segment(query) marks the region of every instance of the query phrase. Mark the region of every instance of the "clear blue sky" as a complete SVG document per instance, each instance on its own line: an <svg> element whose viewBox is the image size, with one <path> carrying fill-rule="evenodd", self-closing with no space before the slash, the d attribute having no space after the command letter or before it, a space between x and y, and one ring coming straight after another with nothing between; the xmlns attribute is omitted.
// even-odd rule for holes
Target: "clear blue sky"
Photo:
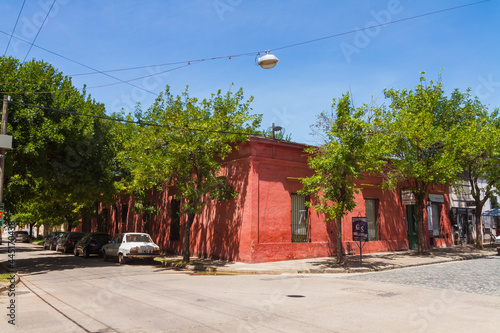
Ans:
<svg viewBox="0 0 500 333"><path fill-rule="evenodd" d="M136 101L148 108L157 94L168 84L175 93L181 93L186 85L190 85L190 94L201 99L220 89L227 90L233 82L233 89L243 88L247 97L254 96L253 112L264 114L263 127L270 127L272 122L284 127L296 142L315 143L309 128L319 111L331 111L331 101L350 90L356 105L372 102L372 95L378 104L383 104L382 92L384 88L411 88L417 85L420 71L426 71L429 79L437 79L439 71L446 90L471 88L473 93L492 109L500 106L500 1L494 0L452 10L445 9L478 2L474 0L437 1L386 0L382 1L354 0L350 1L210 0L202 1L56 0L27 58L35 58L49 62L65 74L71 76L94 71L56 55L65 57L100 71L147 66L140 69L107 73L122 80L128 80L162 72L184 65L190 60L250 53L246 56L203 61L168 72L130 82L138 87L122 84L87 89L94 99L105 104L108 111L133 110ZM27 0L6 54L23 60L54 0ZM1 0L0 51L4 53L24 0ZM73 76L75 87L93 87L120 82L101 73ZM256 52L269 49L281 60L274 69L265 70L255 65ZM287 48L282 47L333 35L339 36ZM375 25L381 23L393 23L355 33L341 34ZM153 66L180 61L179 65Z"/></svg>

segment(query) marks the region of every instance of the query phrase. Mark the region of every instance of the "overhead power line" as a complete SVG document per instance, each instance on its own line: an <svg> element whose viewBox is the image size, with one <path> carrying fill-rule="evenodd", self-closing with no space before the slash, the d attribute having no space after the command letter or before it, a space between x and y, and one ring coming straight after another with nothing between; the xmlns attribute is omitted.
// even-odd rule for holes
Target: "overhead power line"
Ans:
<svg viewBox="0 0 500 333"><path fill-rule="evenodd" d="M57 0L54 0L46 15L35 36L35 37L31 43L29 48L23 60L23 62L25 61L33 46L33 45L37 38L48 17L56 1Z"/></svg>
<svg viewBox="0 0 500 333"><path fill-rule="evenodd" d="M4 52L4 57L9 47L13 37L12 37L15 31L19 20L25 4L26 2L26 0L24 0L20 10L14 26L12 32L11 37L10 35L9 41L6 48Z"/></svg>
<svg viewBox="0 0 500 333"><path fill-rule="evenodd" d="M82 63L42 47L33 44L35 47L92 70L94 72L75 74L73 76L96 74L103 74L120 82L90 87L86 89L105 87L124 83L154 95L158 94L151 91L135 85L129 82L162 74L166 72L172 71L197 63L214 60L227 58L230 59L234 57L249 56L259 55L262 51L258 51L241 54L222 56L193 60L175 62L164 64L134 67L101 71L86 65ZM480 1L430 12L409 17L363 28L356 29L319 38L301 42L270 49L271 50L279 50L298 46L321 41L345 35L356 33L360 31L393 24L411 20L444 12L455 10L466 7L476 5L491 1L489 0ZM144 68L156 66L176 65L177 64L185 64L181 66L145 76L138 77L127 80L122 80L107 73L111 72L124 71ZM13 37L24 42L30 43L25 40L16 36ZM14 35L1 31L0 32L11 37ZM31 92L34 93L51 93L49 92ZM17 92L7 92L10 94L14 94Z"/></svg>
<svg viewBox="0 0 500 333"><path fill-rule="evenodd" d="M57 56L64 59L74 63L91 70L95 72L100 73L111 78L124 83L123 80L109 74L103 72L90 66L84 64L80 62L67 57L56 52L52 51L40 46L33 44L33 46L44 51ZM143 91L147 92L153 95L157 95L158 94L151 91L141 87L128 82L126 82L126 84L139 89ZM0 33L8 36L12 36L16 39L26 43L31 43L26 40L17 36L10 34L0 30ZM11 92L11 94L15 94L17 92ZM43 93L49 93L47 92L40 92Z"/></svg>
<svg viewBox="0 0 500 333"><path fill-rule="evenodd" d="M11 99L10 103L31 107L38 108L43 110L64 113L72 115L81 116L106 120L124 123L130 123L132 124L149 126L179 130L192 131L227 134L235 134L253 136L262 136L262 134L258 133L235 132L231 131L212 130L204 129L192 128L187 126L183 127L174 126L168 125L164 125L153 123L123 119L113 118L104 116L85 114L72 111L65 110L36 105L13 101Z"/></svg>
<svg viewBox="0 0 500 333"><path fill-rule="evenodd" d="M463 5L457 6L435 11L413 16L401 19L390 21L386 23L381 23L377 25L371 25L367 27L353 30L336 34L315 39L297 43L270 49L274 51L298 46L306 44L320 41L345 35L356 33L362 31L393 24L411 20L427 16L433 15L444 12L458 9L483 3L491 1L489 0L480 1Z"/></svg>
<svg viewBox="0 0 500 333"><path fill-rule="evenodd" d="M440 13L454 10L487 2L491 0L484 0L476 2L453 7L417 15L401 19L375 25L371 25L367 27L352 30L310 40L269 49L269 51L274 51L299 46L306 44L317 42L358 32L371 29L378 27L385 26L415 19ZM154 67L191 63L195 63L213 60L244 56L252 56L259 55L264 50L241 54L221 56L216 57L193 60L181 61L169 63L125 68L108 70L102 71L102 73L112 72L125 71ZM76 76L98 74L94 72L88 72L86 73L81 73L70 75L72 76ZM150 75L151 76L162 74L163 72ZM176 68L177 69L184 67L184 66Z"/></svg>
<svg viewBox="0 0 500 333"><path fill-rule="evenodd" d="M188 64L186 65L198 63L206 61L224 59L229 59L238 57L249 56L254 56L259 53L264 51L255 51L257 52L252 52L240 54L226 56L222 56L207 58L191 60L174 62L161 64L149 65L117 69L107 70L102 71L102 73L118 72L123 71L127 71L155 67L172 66L170 65ZM95 72L88 72L84 73L80 73L68 75L72 77L77 76L87 75L100 74ZM155 75L162 74L160 73L155 73ZM185 66L180 66L183 67Z"/></svg>

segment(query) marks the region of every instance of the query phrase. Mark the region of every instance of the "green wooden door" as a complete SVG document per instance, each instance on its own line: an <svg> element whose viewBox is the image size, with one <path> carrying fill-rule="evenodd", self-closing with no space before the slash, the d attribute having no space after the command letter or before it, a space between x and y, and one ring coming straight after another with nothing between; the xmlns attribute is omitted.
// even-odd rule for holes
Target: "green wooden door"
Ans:
<svg viewBox="0 0 500 333"><path fill-rule="evenodd" d="M417 224L415 210L415 205L406 205L406 211L407 229L408 237L409 249L418 249L418 241Z"/></svg>

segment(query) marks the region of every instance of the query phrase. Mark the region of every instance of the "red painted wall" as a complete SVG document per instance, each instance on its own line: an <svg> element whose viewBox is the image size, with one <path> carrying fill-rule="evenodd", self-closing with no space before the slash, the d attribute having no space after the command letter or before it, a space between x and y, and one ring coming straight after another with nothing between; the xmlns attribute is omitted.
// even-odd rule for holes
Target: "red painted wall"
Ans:
<svg viewBox="0 0 500 333"><path fill-rule="evenodd" d="M281 260L331 256L335 255L336 228L333 222L325 222L323 215L315 212L313 208L308 209L308 218L310 237L308 243L291 243L291 194L303 188L297 178L309 176L312 172L307 165L307 155L303 152L305 145L260 138L252 138L244 143L227 158L222 171L239 193L238 198L225 202L209 200L201 215L196 218L191 231L191 250L193 255L254 263ZM409 249L405 217L405 208L401 203L401 190L385 191L380 188L382 178L370 176L357 181L360 191L356 196L357 207L342 220L344 252L351 254L359 254L358 246L352 241L352 217L365 216L365 199L378 199L379 205L377 220L379 240L367 242L363 249L363 253L391 251ZM183 231L181 227L179 240L171 240L170 234L173 216L172 205L175 191L165 186L163 191L155 195L157 208L161 210L161 215L152 217L149 223L145 224L143 216L134 212L133 207L135 203L132 197L123 197L106 211L107 223L99 222L100 227L112 235L118 232L133 231L149 232L156 243L166 252L181 253L182 247ZM441 216L442 238L434 239L435 246L451 246L451 225L448 215L450 205L447 189L436 187L430 192L444 194L445 199ZM82 228L98 230L98 222L95 218ZM122 223L122 205L128 205L126 224ZM430 247L430 237L426 230L427 242ZM423 217L427 229L427 212Z"/></svg>

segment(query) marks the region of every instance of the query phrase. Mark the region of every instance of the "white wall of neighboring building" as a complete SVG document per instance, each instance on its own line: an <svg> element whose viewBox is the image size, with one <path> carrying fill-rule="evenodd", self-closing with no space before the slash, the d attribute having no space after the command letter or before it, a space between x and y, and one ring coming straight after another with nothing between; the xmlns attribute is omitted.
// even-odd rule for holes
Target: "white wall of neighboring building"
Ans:
<svg viewBox="0 0 500 333"><path fill-rule="evenodd" d="M474 215L471 210L475 209L475 205L474 200L471 195L471 185L466 181L461 181L458 186L450 187L450 204L453 211L460 214L467 214L469 220L474 220ZM498 234L498 218L488 217L482 217L483 225L485 230L481 230L481 232L486 233L486 238L483 233L483 238L488 242L491 230L493 234ZM491 200L491 198L487 200L483 207L482 213L494 208L494 202L500 203L500 198L497 194L495 199ZM480 180L478 184L483 194L487 184L485 180ZM475 224L472 228L472 232L475 237Z"/></svg>

